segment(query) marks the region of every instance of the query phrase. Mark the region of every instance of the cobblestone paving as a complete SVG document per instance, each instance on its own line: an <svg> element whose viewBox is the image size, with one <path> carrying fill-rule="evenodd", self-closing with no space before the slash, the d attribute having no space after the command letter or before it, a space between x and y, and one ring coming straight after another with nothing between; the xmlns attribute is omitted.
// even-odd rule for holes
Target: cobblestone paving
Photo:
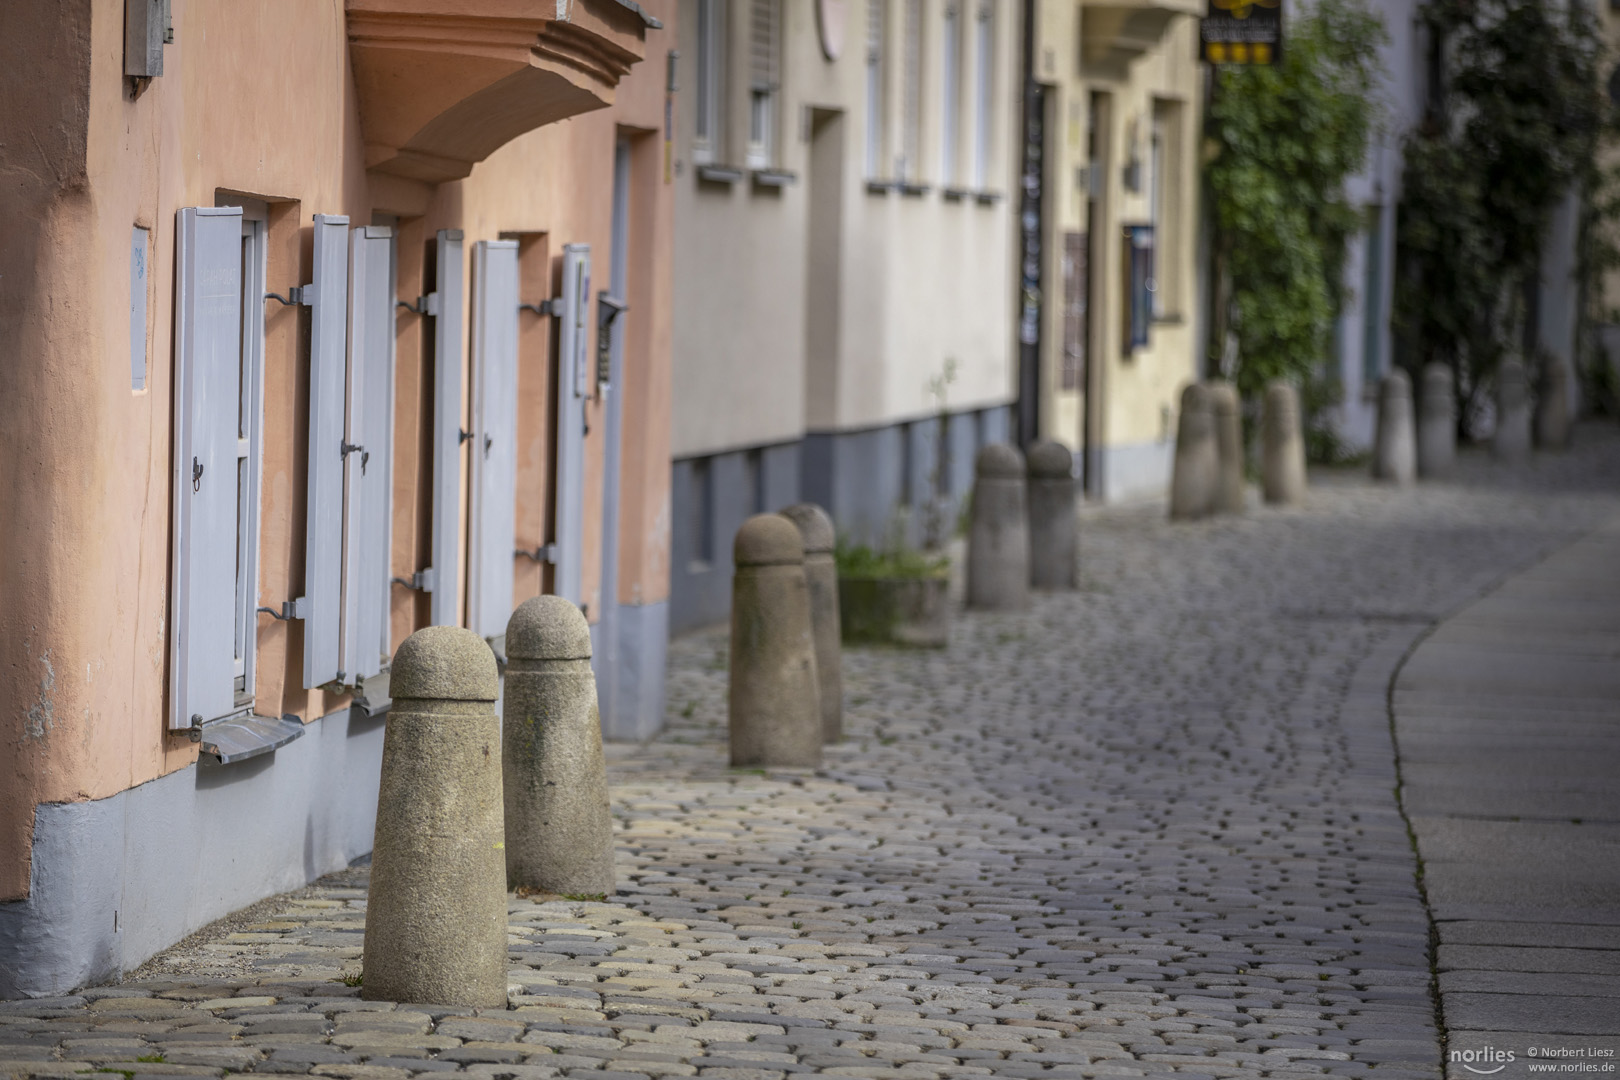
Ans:
<svg viewBox="0 0 1620 1080"><path fill-rule="evenodd" d="M1508 472L1471 457L1456 483L1399 491L1372 487L1356 475L1318 476L1308 508L1172 528L1154 506L1085 513L1081 592L1040 598L1029 614L960 616L947 651L856 650L846 654L847 739L816 773L732 771L724 767L724 636L685 637L671 648L668 732L648 747L610 747L621 891L606 899L513 898L511 909L511 1008L484 1012L359 1001L366 870L357 867L182 943L121 984L51 1001L0 1003L0 1073L60 1077L107 1069L131 1076L257 1071L385 1080L453 1070L487 1078L702 1076L746 1080L805 1072L858 1077L1320 1076L1439 1077L1441 1052L1430 982L1428 922L1396 793L1386 694L1395 663L1429 626L1500 578L1620 512L1620 432L1587 429L1579 452Z"/></svg>

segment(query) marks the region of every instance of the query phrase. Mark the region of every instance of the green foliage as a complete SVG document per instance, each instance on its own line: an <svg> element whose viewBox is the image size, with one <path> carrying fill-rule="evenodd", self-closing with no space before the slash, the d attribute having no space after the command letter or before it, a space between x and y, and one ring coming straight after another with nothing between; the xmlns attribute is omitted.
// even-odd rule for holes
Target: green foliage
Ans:
<svg viewBox="0 0 1620 1080"><path fill-rule="evenodd" d="M1596 189L1595 140L1605 112L1597 80L1598 47L1593 17L1579 5L1553 5L1540 0L1430 0L1423 9L1438 55L1448 57L1442 93L1432 96L1425 121L1407 136L1397 241L1401 285L1394 314L1412 367L1436 361L1452 365L1461 402L1479 393L1503 358L1514 352L1533 355L1537 316L1525 298L1539 280L1539 255L1552 212L1573 186L1580 184L1590 196ZM1595 267L1606 260L1596 250L1581 253L1582 267Z"/></svg>
<svg viewBox="0 0 1620 1080"><path fill-rule="evenodd" d="M1246 398L1256 396L1270 379L1290 376L1303 380L1326 357L1332 324L1341 302L1341 271L1346 240L1360 225L1359 215L1344 197L1344 181L1362 165L1377 114L1373 96L1377 48L1386 37L1382 22L1359 0L1322 0L1294 22L1281 63L1274 66L1229 67L1219 70L1206 128L1211 147L1205 172L1213 218L1217 267L1230 290L1230 304L1217 311L1217 330L1229 318L1238 343L1237 387Z"/></svg>
<svg viewBox="0 0 1620 1080"><path fill-rule="evenodd" d="M835 546L835 560L838 576L842 578L873 579L915 579L941 577L948 573L949 561L948 556L926 553L904 548L880 551L863 544L851 544L841 536Z"/></svg>

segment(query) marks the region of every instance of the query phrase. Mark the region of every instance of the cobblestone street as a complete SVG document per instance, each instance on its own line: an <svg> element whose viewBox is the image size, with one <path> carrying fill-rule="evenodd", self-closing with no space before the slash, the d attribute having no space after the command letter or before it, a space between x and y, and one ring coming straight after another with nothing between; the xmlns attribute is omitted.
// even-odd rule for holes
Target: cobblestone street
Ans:
<svg viewBox="0 0 1620 1080"><path fill-rule="evenodd" d="M1023 616L957 614L948 650L845 652L846 738L815 774L726 769L724 632L690 635L671 645L667 731L648 746L610 745L608 757L618 835L619 893L605 898L514 898L511 905L511 1009L483 1014L358 1000L367 871L359 866L210 928L150 962L124 983L62 999L0 1003L0 1074L66 1077L103 1069L134 1076L256 1071L384 1080L455 1070L490 1078L699 1076L759 1080L800 1072L859 1077L1054 1076L1440 1076L1442 1048L1431 971L1431 926L1398 793L1388 701L1392 673L1425 632L1492 586L1620 514L1620 430L1583 428L1576 451L1515 470L1466 454L1457 481L1399 490L1371 485L1361 470L1315 475L1308 507L1172 527L1158 505L1084 511L1081 592L1044 596Z"/></svg>

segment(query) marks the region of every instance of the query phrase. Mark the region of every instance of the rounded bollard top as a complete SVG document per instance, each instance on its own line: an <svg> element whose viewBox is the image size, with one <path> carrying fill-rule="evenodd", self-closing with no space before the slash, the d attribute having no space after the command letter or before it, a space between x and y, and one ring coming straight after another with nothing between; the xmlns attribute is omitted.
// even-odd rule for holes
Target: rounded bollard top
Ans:
<svg viewBox="0 0 1620 1080"><path fill-rule="evenodd" d="M980 449L975 460L975 476L981 478L1003 478L1022 479L1025 474L1025 465L1023 456L1015 446L1003 443L992 443Z"/></svg>
<svg viewBox="0 0 1620 1080"><path fill-rule="evenodd" d="M1296 389L1292 383L1284 380L1273 380L1267 384L1265 400L1264 417L1272 423L1294 423L1298 412L1298 398Z"/></svg>
<svg viewBox="0 0 1620 1080"><path fill-rule="evenodd" d="M508 657L515 659L538 660L570 660L591 659L592 653L589 625L581 609L563 597L552 595L542 595L528 599L515 610L507 625L506 648Z"/></svg>
<svg viewBox="0 0 1620 1080"><path fill-rule="evenodd" d="M748 567L803 564L804 559L804 544L797 526L784 515L773 513L752 516L740 526L734 540L734 563L737 568Z"/></svg>
<svg viewBox="0 0 1620 1080"><path fill-rule="evenodd" d="M799 530L805 555L833 552L836 545L836 536L833 522L828 514L819 505L807 502L793 505L779 512L782 516L788 518Z"/></svg>
<svg viewBox="0 0 1620 1080"><path fill-rule="evenodd" d="M390 696L395 699L494 702L498 695L498 672L494 654L483 638L471 630L450 626L432 626L414 632L400 645L393 658L390 680Z"/></svg>
<svg viewBox="0 0 1620 1080"><path fill-rule="evenodd" d="M1453 380L1452 370L1449 365L1436 361L1423 366L1423 379L1426 387L1451 387Z"/></svg>
<svg viewBox="0 0 1620 1080"><path fill-rule="evenodd" d="M1410 378L1402 368L1394 368L1389 374L1385 376L1380 386L1380 393L1383 398L1411 398L1411 385Z"/></svg>
<svg viewBox="0 0 1620 1080"><path fill-rule="evenodd" d="M1223 380L1211 380L1205 383L1206 400L1212 409L1222 412L1229 412L1236 411L1239 407L1239 398L1236 388L1231 382Z"/></svg>
<svg viewBox="0 0 1620 1080"><path fill-rule="evenodd" d="M1030 477L1044 479L1068 479L1072 477L1074 464L1073 455L1069 448L1060 442L1049 440L1041 440L1031 445L1027 457L1027 469Z"/></svg>
<svg viewBox="0 0 1620 1080"><path fill-rule="evenodd" d="M1182 412L1192 412L1209 410L1211 403L1207 385L1197 382L1190 382L1183 390L1180 399L1180 408Z"/></svg>

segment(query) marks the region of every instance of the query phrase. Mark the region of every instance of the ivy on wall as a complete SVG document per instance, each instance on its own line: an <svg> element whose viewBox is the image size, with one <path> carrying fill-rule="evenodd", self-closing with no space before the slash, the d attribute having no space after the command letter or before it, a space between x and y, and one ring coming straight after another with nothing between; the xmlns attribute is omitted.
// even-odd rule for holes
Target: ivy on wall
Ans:
<svg viewBox="0 0 1620 1080"><path fill-rule="evenodd" d="M1397 222L1398 281L1395 316L1406 362L1414 368L1436 361L1453 367L1465 435L1472 402L1486 389L1497 366L1509 355L1535 361L1541 250L1555 208L1577 187L1590 198L1597 192L1596 139L1603 112L1597 69L1598 47L1594 19L1582 4L1554 5L1541 0L1429 0L1422 10L1430 45L1428 101L1423 121L1405 137L1402 193ZM1579 264L1589 269L1603 261L1586 254Z"/></svg>
<svg viewBox="0 0 1620 1080"><path fill-rule="evenodd" d="M1319 0L1291 23L1282 60L1274 66L1224 67L1217 72L1206 125L1205 179L1213 229L1216 291L1210 355L1249 400L1259 395L1269 380L1286 376L1306 384L1327 355L1332 329L1342 298L1342 270L1346 241L1361 225L1360 216L1344 195L1345 181L1362 166L1378 114L1374 94L1378 77L1377 50L1386 37L1382 21L1360 0Z"/></svg>

